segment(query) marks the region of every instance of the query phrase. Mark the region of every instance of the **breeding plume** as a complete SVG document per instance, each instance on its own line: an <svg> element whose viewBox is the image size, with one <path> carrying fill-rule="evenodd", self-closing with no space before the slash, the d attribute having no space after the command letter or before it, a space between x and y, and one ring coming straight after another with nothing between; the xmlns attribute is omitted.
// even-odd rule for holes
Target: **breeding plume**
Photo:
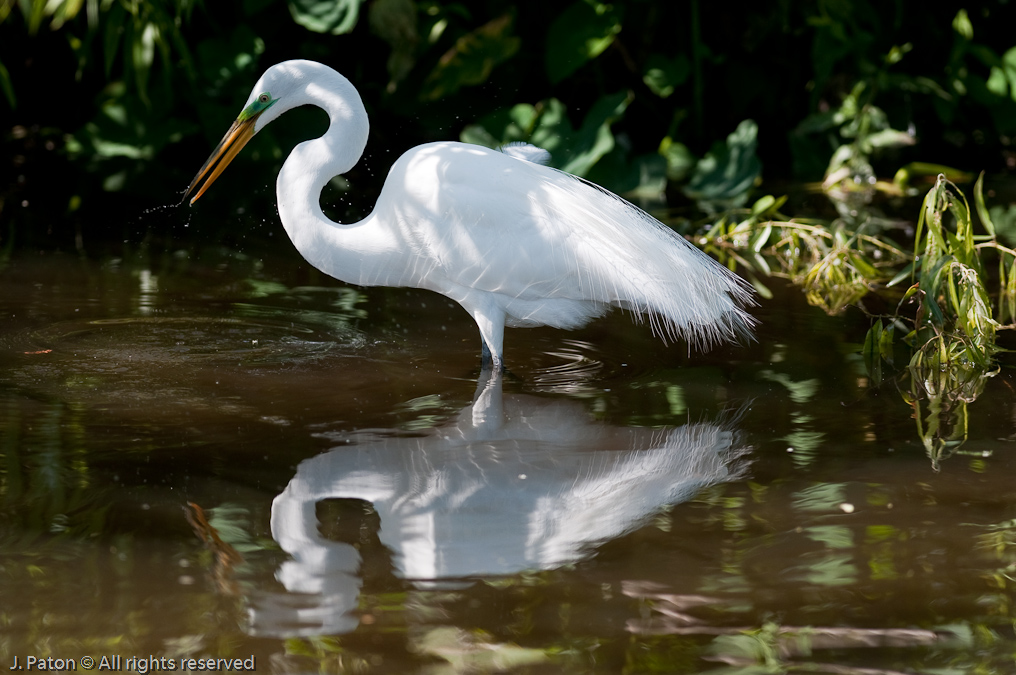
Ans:
<svg viewBox="0 0 1016 675"><path fill-rule="evenodd" d="M523 143L496 150L455 142L428 143L409 150L393 164L373 212L357 224L338 224L325 216L320 205L321 190L330 179L351 169L362 156L368 137L368 117L358 92L346 78L321 63L295 59L271 67L260 77L240 115L189 186L184 198L196 201L254 134L285 112L301 105L317 105L328 113L331 125L322 137L296 145L276 179L279 217L296 248L312 266L348 284L416 287L436 291L458 302L474 319L481 333L483 365L502 369L504 327L550 326L573 330L617 306L647 319L655 333L666 339L682 338L699 347L750 335L754 320L743 308L753 303L750 288L740 279L646 213L599 186L543 165L548 153Z"/></svg>

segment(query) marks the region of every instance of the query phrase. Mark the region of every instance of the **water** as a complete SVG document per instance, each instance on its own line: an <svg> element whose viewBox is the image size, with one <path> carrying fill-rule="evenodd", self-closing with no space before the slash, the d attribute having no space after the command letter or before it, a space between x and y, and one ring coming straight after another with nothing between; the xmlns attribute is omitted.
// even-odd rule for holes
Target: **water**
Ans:
<svg viewBox="0 0 1016 675"><path fill-rule="evenodd" d="M684 345L665 346L619 311L580 331L508 330L504 381L481 376L476 328L461 309L437 295L405 289L354 289L314 274L287 248L267 257L215 250L96 260L54 255L21 255L0 270L0 662L25 666L28 658L121 657L120 670L146 669L130 657L164 657L179 670L185 657L253 658L259 672L753 673L758 672L1014 672L1016 503L1012 371L1004 367L966 408L967 441L933 444L928 421L962 431L963 404L906 402L898 382L871 383L856 349L869 323L859 313L830 318L785 288L755 311L761 322L757 343L690 355Z"/></svg>

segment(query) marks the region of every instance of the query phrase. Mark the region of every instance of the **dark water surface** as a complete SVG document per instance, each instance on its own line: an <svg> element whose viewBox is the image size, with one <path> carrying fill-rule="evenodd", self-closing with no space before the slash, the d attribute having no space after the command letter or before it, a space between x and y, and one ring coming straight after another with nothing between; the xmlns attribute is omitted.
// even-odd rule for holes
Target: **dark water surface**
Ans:
<svg viewBox="0 0 1016 675"><path fill-rule="evenodd" d="M684 345L667 346L617 312L579 332L508 329L504 381L480 376L478 332L464 311L439 296L414 290L354 289L307 272L287 246L264 261L224 251L89 261L66 255L20 256L0 268L0 669L34 658L168 657L177 668L188 657L255 657L258 672L764 673L1015 672L1016 498L1012 370L1002 368L974 403L935 414L942 402L907 403L894 381L872 387L857 349L869 322L858 314L830 318L787 289L758 308L758 343L689 356ZM928 458L929 419L966 424L968 439Z"/></svg>

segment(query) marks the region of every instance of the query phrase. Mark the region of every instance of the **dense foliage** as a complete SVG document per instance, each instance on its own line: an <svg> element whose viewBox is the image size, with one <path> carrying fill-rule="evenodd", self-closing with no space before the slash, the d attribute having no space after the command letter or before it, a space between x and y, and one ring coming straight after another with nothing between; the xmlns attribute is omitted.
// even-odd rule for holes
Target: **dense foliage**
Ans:
<svg viewBox="0 0 1016 675"><path fill-rule="evenodd" d="M66 248L74 224L87 241L121 236L120 214L171 201L238 110L261 69L286 58L303 57L330 63L355 81L372 113L372 140L362 170L364 177L383 176L392 154L425 140L456 138L490 144L524 139L550 148L556 164L637 198L653 198L667 188L672 198L691 198L710 211L743 204L765 167L765 177L856 181L891 174L913 159L972 169L1005 170L1016 160L1008 141L1016 129L1016 61L1008 3L998 0L970 9L913 2L780 2L733 6L726 3L574 0L568 3L383 0L222 0L5 0L0 3L0 127L4 146L0 183L0 217L24 241ZM245 158L271 157L278 163L293 142L317 132L323 124L310 114L268 130ZM270 211L271 190L260 190L249 208ZM132 198L124 212L111 211L110 195Z"/></svg>

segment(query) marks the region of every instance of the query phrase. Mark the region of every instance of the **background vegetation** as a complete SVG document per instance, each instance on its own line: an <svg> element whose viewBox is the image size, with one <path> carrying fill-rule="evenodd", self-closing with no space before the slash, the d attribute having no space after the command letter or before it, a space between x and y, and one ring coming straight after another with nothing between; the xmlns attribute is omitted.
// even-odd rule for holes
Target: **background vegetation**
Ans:
<svg viewBox="0 0 1016 675"><path fill-rule="evenodd" d="M919 160L999 174L1016 166L1010 140L1016 129L1016 53L1010 2L997 0L966 8L904 0L887 3L830 0L806 2L730 3L573 0L569 2L448 2L441 0L35 0L0 0L0 244L62 248L142 237L150 225L172 229L174 224L151 213L148 224L138 222L141 210L172 203L237 112L259 72L276 61L299 57L321 60L344 72L359 87L372 116L372 137L364 163L348 177L357 189L334 208L353 212L368 208L393 156L419 142L457 137L485 144L527 139L551 149L555 164L640 200L667 194L673 204L691 200L707 211L742 205L761 178L863 183ZM272 172L263 166L265 156L279 165L292 144L325 128L320 114L302 112L262 134L242 161L262 160L258 168L229 171L227 189L213 190L251 213L273 213Z"/></svg>

